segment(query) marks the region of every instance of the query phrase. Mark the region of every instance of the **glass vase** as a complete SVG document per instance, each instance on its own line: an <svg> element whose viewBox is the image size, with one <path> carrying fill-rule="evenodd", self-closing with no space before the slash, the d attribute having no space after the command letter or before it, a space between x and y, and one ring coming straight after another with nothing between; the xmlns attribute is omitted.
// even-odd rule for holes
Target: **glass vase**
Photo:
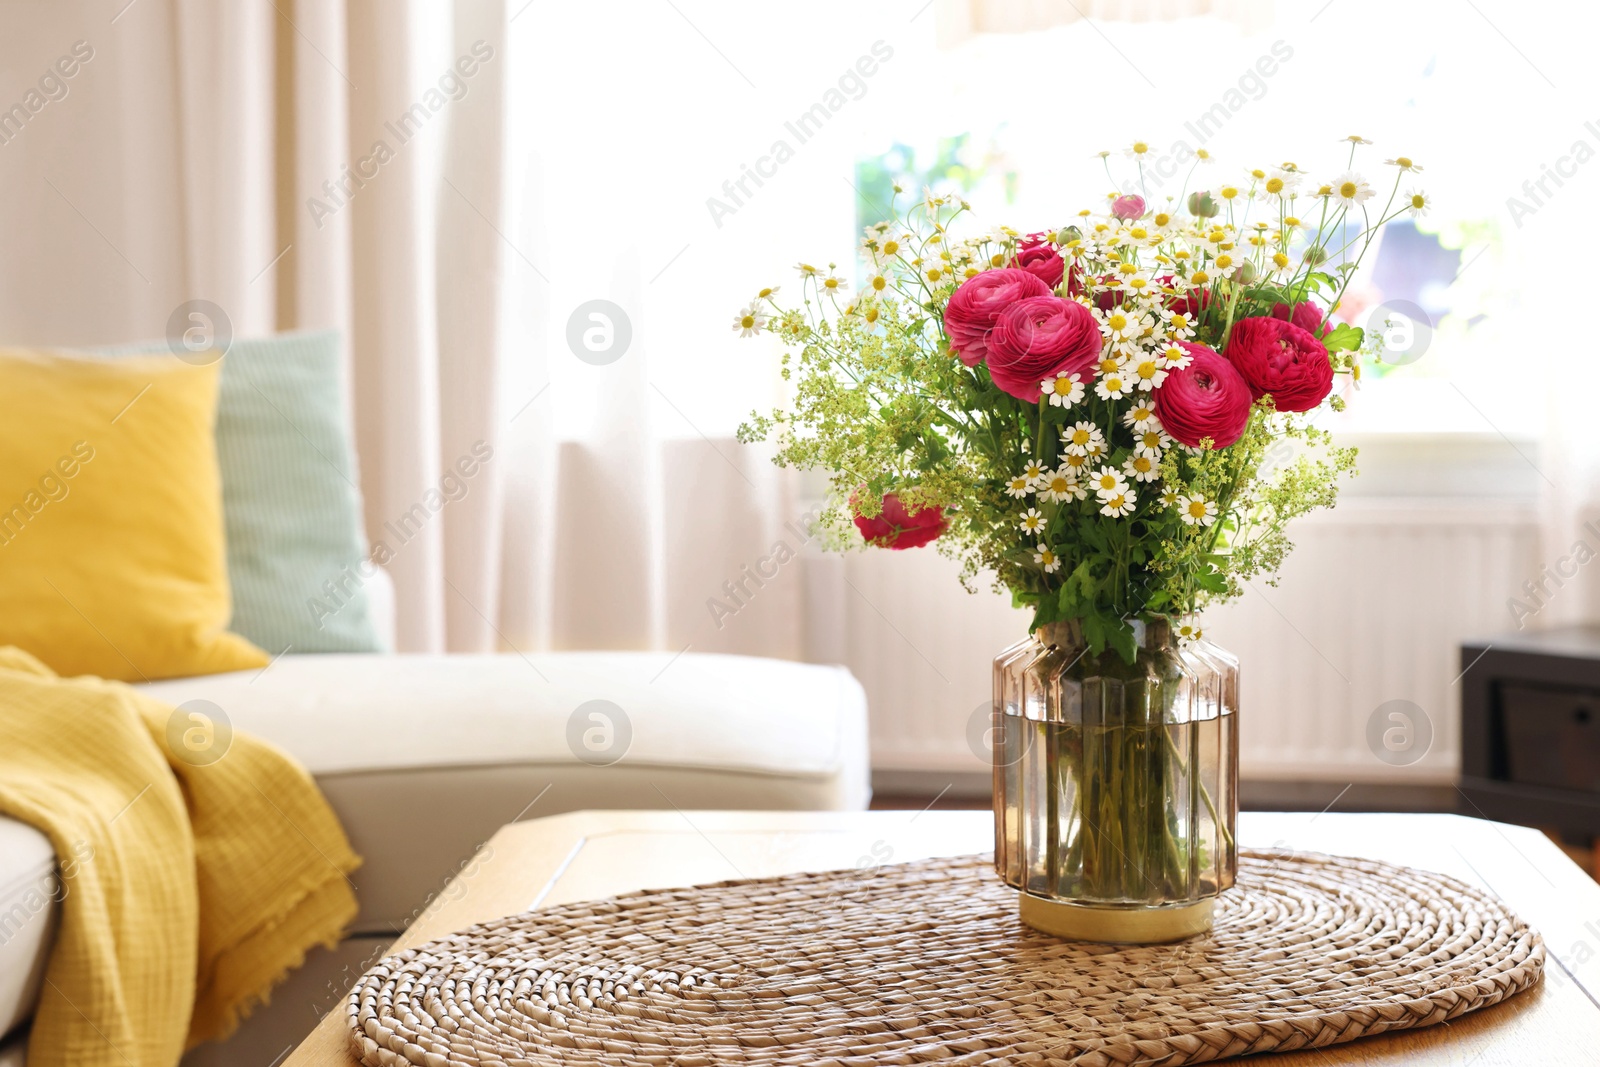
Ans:
<svg viewBox="0 0 1600 1067"><path fill-rule="evenodd" d="M1003 881L1021 891L1021 917L1029 926L1066 939L1150 944L1188 937L1210 929L1214 897L1234 883L1236 864L1238 663L1231 655L1201 638L1179 641L1165 620L1134 622L1137 656L1131 665L1112 649L1092 655L1077 622L1049 624L994 659L994 755L995 867Z"/></svg>

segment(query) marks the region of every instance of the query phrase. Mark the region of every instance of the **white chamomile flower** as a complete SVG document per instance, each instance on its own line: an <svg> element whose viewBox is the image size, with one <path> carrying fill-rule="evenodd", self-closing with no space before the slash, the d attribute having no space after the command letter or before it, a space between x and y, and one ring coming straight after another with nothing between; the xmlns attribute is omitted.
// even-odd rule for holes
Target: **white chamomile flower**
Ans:
<svg viewBox="0 0 1600 1067"><path fill-rule="evenodd" d="M1191 623L1186 623L1180 625L1177 629L1177 633L1180 640L1197 640L1202 638L1203 632L1201 628Z"/></svg>
<svg viewBox="0 0 1600 1067"><path fill-rule="evenodd" d="M821 274L818 268L809 264L803 262L796 265L796 270L800 273L802 277L815 277Z"/></svg>
<svg viewBox="0 0 1600 1067"><path fill-rule="evenodd" d="M1419 165L1415 164L1409 157L1401 156L1392 159L1384 160L1384 164L1398 166L1403 172L1415 172L1419 173L1424 169Z"/></svg>
<svg viewBox="0 0 1600 1067"><path fill-rule="evenodd" d="M1109 466L1103 466L1094 472L1090 483L1097 495L1102 498L1109 493L1119 492L1126 489L1126 480L1121 471Z"/></svg>
<svg viewBox="0 0 1600 1067"><path fill-rule="evenodd" d="M1160 427L1159 422L1154 421L1146 428L1139 431L1136 436L1136 450L1142 454L1159 457L1162 452L1172 444L1172 438Z"/></svg>
<svg viewBox="0 0 1600 1067"><path fill-rule="evenodd" d="M1033 490L1033 484L1028 478L1022 475L1017 475L1008 480L1005 492L1010 496L1016 498L1024 497Z"/></svg>
<svg viewBox="0 0 1600 1067"><path fill-rule="evenodd" d="M1216 521L1217 511L1216 504L1197 492L1183 499L1180 505L1180 516L1185 525L1197 525L1208 528Z"/></svg>
<svg viewBox="0 0 1600 1067"><path fill-rule="evenodd" d="M841 295L849 288L846 281L831 270L824 276L819 276L819 286L822 291L834 295Z"/></svg>
<svg viewBox="0 0 1600 1067"><path fill-rule="evenodd" d="M1136 298L1146 298L1157 293L1158 288L1149 271L1139 271L1135 273L1124 275L1121 280L1123 291Z"/></svg>
<svg viewBox="0 0 1600 1067"><path fill-rule="evenodd" d="M734 318L732 328L737 331L741 337L750 337L759 335L769 319L752 305L741 309Z"/></svg>
<svg viewBox="0 0 1600 1067"><path fill-rule="evenodd" d="M1230 277L1238 268L1241 262L1233 253L1224 251L1215 255L1211 264L1213 275L1220 277Z"/></svg>
<svg viewBox="0 0 1600 1067"><path fill-rule="evenodd" d="M1075 482L1089 469L1092 457L1086 452L1082 454L1069 453L1062 457L1060 471Z"/></svg>
<svg viewBox="0 0 1600 1067"><path fill-rule="evenodd" d="M1025 465L1022 475L1030 485L1036 485L1045 477L1046 469L1043 464L1037 461L1031 461Z"/></svg>
<svg viewBox="0 0 1600 1067"><path fill-rule="evenodd" d="M1023 531L1029 533L1039 533L1046 527L1046 520L1037 508L1030 508L1020 517L1019 528Z"/></svg>
<svg viewBox="0 0 1600 1067"><path fill-rule="evenodd" d="M949 265L941 259L930 261L922 265L922 275L930 287L935 287L951 280L954 275Z"/></svg>
<svg viewBox="0 0 1600 1067"><path fill-rule="evenodd" d="M1100 323L1102 333L1114 343L1120 345L1130 343L1141 336L1148 323L1147 317L1121 305L1103 313L1096 311L1096 316Z"/></svg>
<svg viewBox="0 0 1600 1067"><path fill-rule="evenodd" d="M1186 340L1194 336L1194 319L1186 310L1165 309L1162 313L1165 329L1169 337L1178 340Z"/></svg>
<svg viewBox="0 0 1600 1067"><path fill-rule="evenodd" d="M1279 167L1266 174L1256 187L1255 193L1258 200L1265 202L1271 202L1294 196L1299 185L1303 178L1303 174L1296 170Z"/></svg>
<svg viewBox="0 0 1600 1067"><path fill-rule="evenodd" d="M1342 139L1354 145L1370 145L1375 143L1367 139L1358 135L1350 135Z"/></svg>
<svg viewBox="0 0 1600 1067"><path fill-rule="evenodd" d="M1164 346L1160 351L1157 357L1158 361L1163 368L1169 370L1180 370L1186 368L1192 361L1192 356L1180 345L1175 343Z"/></svg>
<svg viewBox="0 0 1600 1067"><path fill-rule="evenodd" d="M1109 517L1119 517L1127 515L1134 510L1137 500L1135 493L1130 489L1125 488L1114 492L1100 495L1101 504L1100 514Z"/></svg>
<svg viewBox="0 0 1600 1067"><path fill-rule="evenodd" d="M1148 353L1130 362L1128 371L1138 390L1148 392L1158 387L1165 381L1168 372L1163 368L1162 362L1158 356Z"/></svg>
<svg viewBox="0 0 1600 1067"><path fill-rule="evenodd" d="M1158 425L1153 407L1149 402L1141 402L1136 404L1124 413L1122 417L1123 424L1136 432L1145 430L1153 425Z"/></svg>
<svg viewBox="0 0 1600 1067"><path fill-rule="evenodd" d="M1136 386L1134 378L1120 371L1101 376L1096 383L1096 396L1106 400L1127 396L1135 390Z"/></svg>
<svg viewBox="0 0 1600 1067"><path fill-rule="evenodd" d="M1041 391L1048 399L1050 405L1070 408L1083 399L1086 389L1078 374L1060 373L1055 378L1046 380L1041 383Z"/></svg>
<svg viewBox="0 0 1600 1067"><path fill-rule="evenodd" d="M1168 487L1161 492L1160 501L1163 507L1172 508L1179 505L1181 498L1181 494L1176 488Z"/></svg>
<svg viewBox="0 0 1600 1067"><path fill-rule="evenodd" d="M1137 160L1144 160L1152 151L1152 147L1148 142L1142 141L1135 141L1129 147L1124 150L1124 154L1129 158Z"/></svg>
<svg viewBox="0 0 1600 1067"><path fill-rule="evenodd" d="M1142 452L1136 452L1125 461L1123 470L1127 477L1138 482L1147 482L1155 480L1159 477L1158 459Z"/></svg>
<svg viewBox="0 0 1600 1067"><path fill-rule="evenodd" d="M1409 205L1407 209L1412 217L1421 217L1426 215L1431 206L1431 202L1427 196L1419 190L1413 190L1408 193L1407 200Z"/></svg>
<svg viewBox="0 0 1600 1067"><path fill-rule="evenodd" d="M1039 543L1034 554L1034 562L1040 565L1046 573L1052 573L1059 569L1060 560L1045 544Z"/></svg>
<svg viewBox="0 0 1600 1067"><path fill-rule="evenodd" d="M1357 206L1375 195L1375 191L1371 187L1360 175L1354 172L1346 172L1336 178L1328 185L1333 199L1348 207Z"/></svg>
<svg viewBox="0 0 1600 1067"><path fill-rule="evenodd" d="M1066 464L1049 474L1040 482L1039 493L1041 499L1059 503L1071 500L1080 500L1086 498L1087 489L1079 483L1072 468Z"/></svg>
<svg viewBox="0 0 1600 1067"><path fill-rule="evenodd" d="M769 300L777 294L781 288L780 286L771 286L760 289L756 295L756 300Z"/></svg>
<svg viewBox="0 0 1600 1067"><path fill-rule="evenodd" d="M1098 443L1103 444L1104 440L1102 432L1093 422L1081 421L1061 429L1060 436L1063 447L1069 454L1080 455L1088 455L1092 447Z"/></svg>

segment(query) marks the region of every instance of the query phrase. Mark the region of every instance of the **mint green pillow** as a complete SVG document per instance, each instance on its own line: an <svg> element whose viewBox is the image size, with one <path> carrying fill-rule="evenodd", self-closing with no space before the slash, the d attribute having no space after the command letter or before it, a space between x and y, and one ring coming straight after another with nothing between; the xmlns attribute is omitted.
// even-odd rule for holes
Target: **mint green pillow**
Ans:
<svg viewBox="0 0 1600 1067"><path fill-rule="evenodd" d="M373 572L361 523L361 505L344 393L339 333L326 331L284 334L256 340L234 340L223 359L215 436L221 473L229 575L234 607L230 629L275 655L285 652L377 652L383 649L372 624L364 582ZM166 343L100 351L109 355L166 350Z"/></svg>

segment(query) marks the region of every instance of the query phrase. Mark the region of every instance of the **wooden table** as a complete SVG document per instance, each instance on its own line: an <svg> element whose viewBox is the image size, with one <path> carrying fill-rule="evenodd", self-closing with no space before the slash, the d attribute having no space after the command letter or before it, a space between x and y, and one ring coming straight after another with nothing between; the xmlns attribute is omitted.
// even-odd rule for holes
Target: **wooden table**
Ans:
<svg viewBox="0 0 1600 1067"><path fill-rule="evenodd" d="M1448 1025L1373 1037L1327 1049L1280 1054L1260 1061L1273 1067L1329 1067L1340 1064L1446 1067L1600 1063L1600 888L1539 832L1451 815L1245 813L1240 815L1240 839L1244 843L1368 857L1444 872L1493 891L1544 935L1549 955L1543 983L1501 1005L1462 1017ZM504 826L397 943L397 949L416 945L457 929L534 907L591 899L638 889L671 887L735 878L871 865L989 850L992 845L992 817L986 812L799 813L622 811L572 813ZM346 1014L342 1003L287 1060L284 1067L359 1067L346 1048Z"/></svg>

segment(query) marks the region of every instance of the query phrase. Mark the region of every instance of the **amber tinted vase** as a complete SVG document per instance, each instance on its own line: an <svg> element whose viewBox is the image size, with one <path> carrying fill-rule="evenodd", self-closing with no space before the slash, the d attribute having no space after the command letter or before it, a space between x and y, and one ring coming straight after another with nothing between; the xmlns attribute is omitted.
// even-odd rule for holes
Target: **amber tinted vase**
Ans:
<svg viewBox="0 0 1600 1067"><path fill-rule="evenodd" d="M1049 624L994 659L994 744L995 866L1002 879L1020 891L1022 919L1030 925L1061 937L1108 942L1161 942L1209 930L1214 898L1234 883L1236 866L1238 664L1232 656L1206 640L1178 640L1165 620L1134 623L1138 654L1131 665L1112 649L1092 655L1076 623Z"/></svg>

